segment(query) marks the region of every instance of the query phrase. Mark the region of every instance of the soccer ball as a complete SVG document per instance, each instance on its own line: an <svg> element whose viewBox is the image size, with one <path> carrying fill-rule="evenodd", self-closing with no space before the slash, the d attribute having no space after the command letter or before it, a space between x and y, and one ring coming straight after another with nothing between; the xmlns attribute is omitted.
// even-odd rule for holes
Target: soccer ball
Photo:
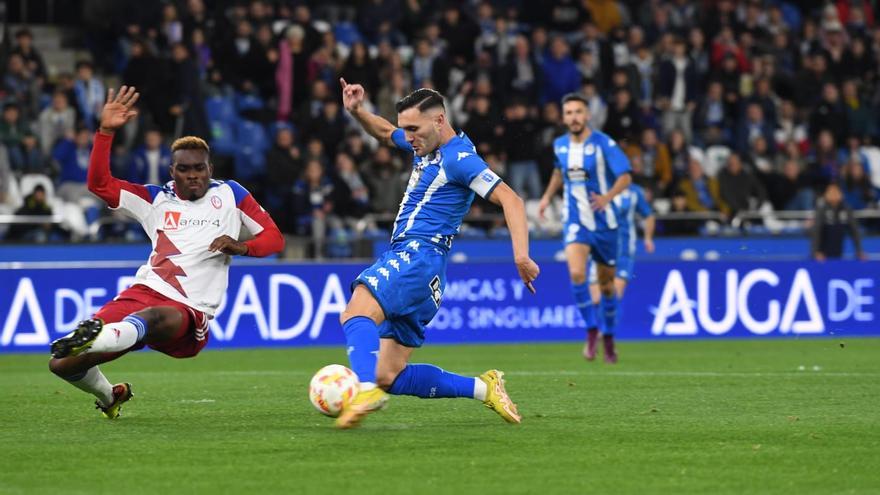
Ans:
<svg viewBox="0 0 880 495"><path fill-rule="evenodd" d="M320 412L328 416L335 417L339 415L344 405L351 401L359 391L359 381L356 374L350 369L342 365L332 364L319 369L311 380L309 390L309 398L314 407Z"/></svg>

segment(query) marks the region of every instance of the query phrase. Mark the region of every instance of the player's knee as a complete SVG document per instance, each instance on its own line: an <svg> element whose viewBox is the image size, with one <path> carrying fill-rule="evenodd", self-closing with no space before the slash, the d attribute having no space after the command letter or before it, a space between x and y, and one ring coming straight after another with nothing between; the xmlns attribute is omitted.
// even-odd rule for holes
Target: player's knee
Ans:
<svg viewBox="0 0 880 495"><path fill-rule="evenodd" d="M393 370L378 370L376 378L377 382L376 383L378 387L386 391L390 389L399 374L399 371Z"/></svg>
<svg viewBox="0 0 880 495"><path fill-rule="evenodd" d="M49 361L48 366L50 371L57 376L62 377L70 375L69 368L63 359L51 358Z"/></svg>
<svg viewBox="0 0 880 495"><path fill-rule="evenodd" d="M570 276L571 282L576 285L582 284L586 282L586 271L571 271Z"/></svg>

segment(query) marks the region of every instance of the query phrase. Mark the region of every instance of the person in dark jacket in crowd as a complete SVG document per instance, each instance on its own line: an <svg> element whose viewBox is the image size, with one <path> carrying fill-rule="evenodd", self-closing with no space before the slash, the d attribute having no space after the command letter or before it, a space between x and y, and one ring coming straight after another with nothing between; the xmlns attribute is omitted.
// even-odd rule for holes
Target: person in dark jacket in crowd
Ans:
<svg viewBox="0 0 880 495"><path fill-rule="evenodd" d="M818 202L815 212L811 249L813 258L818 261L841 258L843 254L843 244L847 233L851 236L856 255L860 259L865 259L865 255L862 249L860 232L852 210L844 203L842 193L838 184L832 183L826 187L823 198Z"/></svg>

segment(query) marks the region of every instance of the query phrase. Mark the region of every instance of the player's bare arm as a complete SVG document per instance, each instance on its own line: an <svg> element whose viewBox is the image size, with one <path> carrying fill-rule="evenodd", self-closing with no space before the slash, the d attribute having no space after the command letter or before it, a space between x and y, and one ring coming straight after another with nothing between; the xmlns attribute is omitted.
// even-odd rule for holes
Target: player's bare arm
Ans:
<svg viewBox="0 0 880 495"><path fill-rule="evenodd" d="M389 146L393 144L391 136L396 127L384 118L366 111L363 107L363 103L365 99L365 91L362 85L358 84L350 84L340 77L340 83L342 87L343 105L352 117L356 119L361 126L372 136L378 140L383 144Z"/></svg>
<svg viewBox="0 0 880 495"><path fill-rule="evenodd" d="M610 190L604 194L591 194L590 201L591 206L594 211L601 211L619 194L631 184L631 175L628 173L619 175Z"/></svg>
<svg viewBox="0 0 880 495"><path fill-rule="evenodd" d="M209 247L209 251L214 252L220 251L224 254L231 255L238 255L242 256L248 254L248 246L244 242L240 242L227 235L223 235L213 240Z"/></svg>
<svg viewBox="0 0 880 495"><path fill-rule="evenodd" d="M653 239L656 226L656 215L651 215L645 218L644 225L644 245L646 252L650 254L654 252L655 248Z"/></svg>
<svg viewBox="0 0 880 495"><path fill-rule="evenodd" d="M528 233L528 227L525 210L524 201L507 185L501 182L492 192L488 199L493 203L502 207L506 223L511 235L514 255L514 260L521 279L531 292L536 293L533 283L540 273L539 267L529 256Z"/></svg>
<svg viewBox="0 0 880 495"><path fill-rule="evenodd" d="M540 201L538 210L539 218L543 220L545 217L544 212L556 194L563 184L562 174L559 169L554 169L547 187Z"/></svg>

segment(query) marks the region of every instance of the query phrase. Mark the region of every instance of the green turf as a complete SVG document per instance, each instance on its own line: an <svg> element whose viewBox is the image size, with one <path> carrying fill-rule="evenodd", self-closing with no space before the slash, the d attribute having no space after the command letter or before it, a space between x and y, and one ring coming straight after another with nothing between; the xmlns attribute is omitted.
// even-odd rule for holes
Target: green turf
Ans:
<svg viewBox="0 0 880 495"><path fill-rule="evenodd" d="M91 406L92 399L47 372L45 355L0 355L0 493L161 493L382 493L522 494L630 493L784 494L880 493L880 339L854 340L783 340L643 343L623 343L621 364L584 363L577 344L501 346L430 346L416 353L417 359L473 375L493 366L507 371L508 389L525 417L522 426L509 425L474 401L393 397L388 409L369 417L360 430L338 431L307 402L307 383L312 372L331 362L345 362L342 349L315 349L206 352L194 360L174 360L152 352L136 353L104 367L111 380L132 382L136 396L117 421L103 420Z"/></svg>

